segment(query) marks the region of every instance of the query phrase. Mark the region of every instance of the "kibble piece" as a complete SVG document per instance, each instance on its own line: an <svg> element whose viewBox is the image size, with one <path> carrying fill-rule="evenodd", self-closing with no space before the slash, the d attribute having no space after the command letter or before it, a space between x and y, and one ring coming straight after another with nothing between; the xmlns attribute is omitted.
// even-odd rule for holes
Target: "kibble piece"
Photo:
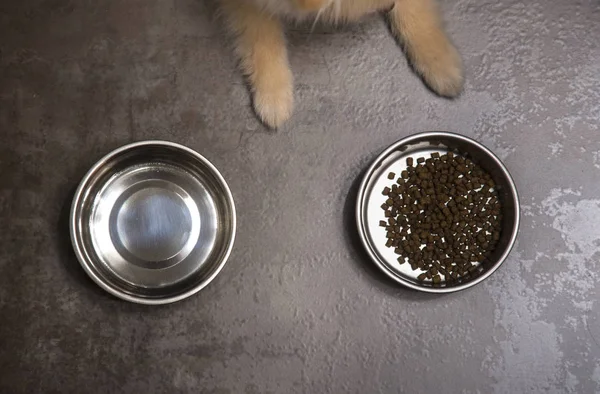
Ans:
<svg viewBox="0 0 600 394"><path fill-rule="evenodd" d="M407 165L408 167L412 167L413 165L413 159L414 158L411 157L407 158Z"/></svg>
<svg viewBox="0 0 600 394"><path fill-rule="evenodd" d="M394 172L390 172L388 175L388 179L393 180L391 179L395 179L396 175Z"/></svg>
<svg viewBox="0 0 600 394"><path fill-rule="evenodd" d="M383 195L390 195L388 194L392 191L391 190L389 187L385 187L382 192Z"/></svg>
<svg viewBox="0 0 600 394"><path fill-rule="evenodd" d="M385 221L381 220L380 219L379 224L381 227L387 227L387 223Z"/></svg>

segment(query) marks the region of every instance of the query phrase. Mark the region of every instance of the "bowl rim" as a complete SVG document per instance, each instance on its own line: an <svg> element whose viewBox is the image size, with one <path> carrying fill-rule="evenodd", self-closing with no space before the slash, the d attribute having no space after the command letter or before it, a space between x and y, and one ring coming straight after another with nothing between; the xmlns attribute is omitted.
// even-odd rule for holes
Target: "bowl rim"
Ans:
<svg viewBox="0 0 600 394"><path fill-rule="evenodd" d="M475 286L493 274L505 261L513 248L516 241L520 225L520 203L517 189L513 179L505 165L493 152L482 144L469 137L456 133L444 131L427 131L412 134L393 143L374 158L363 177L358 190L355 214L356 225L362 243L370 258L384 274L396 282L417 291L440 294L457 292ZM489 156L498 166L507 180L510 187L511 194L514 200L514 224L512 228L509 243L496 263L479 276L471 281L450 287L426 287L415 284L393 273L383 263L373 251L367 239L365 224L362 217L366 188L376 168L378 168L382 160L400 147L417 140L431 139L440 137L453 138L473 145Z"/></svg>
<svg viewBox="0 0 600 394"><path fill-rule="evenodd" d="M123 300L135 303L149 305L157 305L173 303L192 296L208 285L220 272L229 258L235 241L237 222L235 203L229 186L220 172L209 160L194 150L178 143L162 140L143 140L124 145L110 152L94 163L80 181L73 198L71 205L69 221L71 243L78 261L87 274L96 284L109 293ZM145 146L171 147L183 151L191 155L208 168L223 187L227 203L230 207L232 216L231 225L231 230L225 251L215 270L195 286L182 293L162 298L146 298L125 293L109 285L91 269L95 262L87 259L77 233L78 225L77 210L87 189L88 184L93 175L112 158L126 151L139 148Z"/></svg>

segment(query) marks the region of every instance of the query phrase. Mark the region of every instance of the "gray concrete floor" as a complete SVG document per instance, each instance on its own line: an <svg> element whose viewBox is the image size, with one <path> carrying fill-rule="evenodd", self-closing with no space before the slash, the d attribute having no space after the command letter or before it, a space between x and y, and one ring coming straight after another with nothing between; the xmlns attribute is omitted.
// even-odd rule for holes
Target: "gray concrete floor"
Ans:
<svg viewBox="0 0 600 394"><path fill-rule="evenodd" d="M447 393L600 392L600 226L600 6L596 0L443 0L449 32L464 56L467 73L466 94L451 102L432 95L410 71L403 56L378 17L339 31L320 30L311 36L299 29L290 33L290 57L296 77L296 110L290 122L278 132L265 131L250 111L248 94L226 41L204 2L197 0L1 1L0 11L0 393L199 393L376 393ZM239 211L238 237L231 259L214 282L194 297L170 306L148 307L125 303L103 293L84 275L71 251L66 220L74 187L91 164L108 151L128 142L153 138L165 139L189 145L213 161L230 183ZM488 281L470 290L449 296L428 296L401 289L378 273L359 247L351 219L358 176L377 153L401 137L423 130L452 130L477 139L499 155L511 171L520 190L524 216L518 244L507 262Z"/></svg>

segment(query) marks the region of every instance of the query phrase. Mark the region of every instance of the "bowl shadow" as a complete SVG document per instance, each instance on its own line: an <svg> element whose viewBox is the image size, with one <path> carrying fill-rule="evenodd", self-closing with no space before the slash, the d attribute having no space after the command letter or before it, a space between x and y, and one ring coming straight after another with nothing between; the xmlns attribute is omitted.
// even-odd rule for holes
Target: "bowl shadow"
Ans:
<svg viewBox="0 0 600 394"><path fill-rule="evenodd" d="M93 281L85 272L81 266L76 256L71 242L70 231L70 215L72 199L77 189L77 185L70 185L69 192L63 202L56 225L57 241L60 258L64 266L65 270L77 285L84 287L86 291L91 291L94 296L101 296L106 299L111 299L112 297L96 285Z"/></svg>

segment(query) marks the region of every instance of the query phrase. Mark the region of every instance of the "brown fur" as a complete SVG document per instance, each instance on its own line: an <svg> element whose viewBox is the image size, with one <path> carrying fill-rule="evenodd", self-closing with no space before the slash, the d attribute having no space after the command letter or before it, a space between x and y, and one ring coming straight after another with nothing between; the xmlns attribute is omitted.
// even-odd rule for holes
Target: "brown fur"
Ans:
<svg viewBox="0 0 600 394"><path fill-rule="evenodd" d="M392 31L402 43L413 66L429 87L442 96L455 97L461 92L463 84L462 62L458 53L445 33L440 15L435 0L219 0L229 28L235 35L236 51L240 59L243 72L247 75L252 91L255 110L264 123L273 128L278 127L290 117L293 106L293 77L289 67L283 28L280 20L290 19L300 21L318 18L323 21L336 23L353 21L370 12L392 8L388 12Z"/></svg>

